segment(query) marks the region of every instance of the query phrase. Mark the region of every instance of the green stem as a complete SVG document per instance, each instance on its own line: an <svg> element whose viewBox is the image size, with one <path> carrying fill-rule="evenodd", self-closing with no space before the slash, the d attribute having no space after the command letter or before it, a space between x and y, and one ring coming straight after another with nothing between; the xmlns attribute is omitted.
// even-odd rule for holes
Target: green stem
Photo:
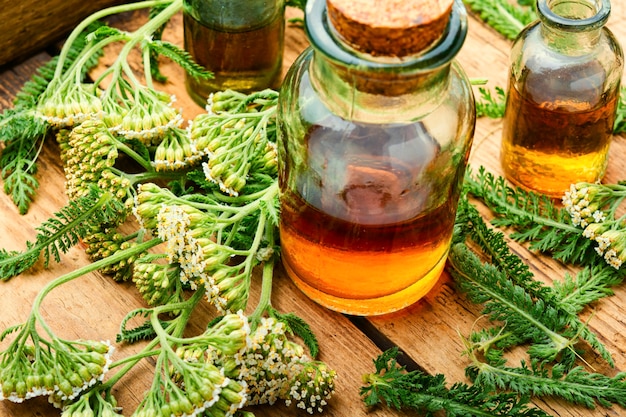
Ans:
<svg viewBox="0 0 626 417"><path fill-rule="evenodd" d="M273 285L274 266L276 257L274 255L266 261L263 266L261 294L257 306L251 315L250 321L254 321L262 316L264 312L268 310L271 306L271 296ZM271 224L270 226L265 228L266 240L270 246L274 246L275 243L274 228Z"/></svg>
<svg viewBox="0 0 626 417"><path fill-rule="evenodd" d="M127 249L118 251L114 254L110 256L84 266L58 278L52 281L42 288L34 300L31 312L31 316L37 317L39 323L47 327L39 314L40 305L45 297L54 289L61 285L87 274L98 270L126 259L132 256L137 255L161 243L161 239L155 238Z"/></svg>
<svg viewBox="0 0 626 417"><path fill-rule="evenodd" d="M274 262L275 264L274 258L272 258L265 262L263 266L261 295L258 303L253 313L249 317L249 321L252 322L261 317L264 313L271 305L271 296L273 284Z"/></svg>
<svg viewBox="0 0 626 417"><path fill-rule="evenodd" d="M141 351L136 354L127 357L111 363L110 365L110 369L126 364L131 363L135 364L141 359L157 355L161 352L157 349L151 349L157 344L154 340Z"/></svg>
<svg viewBox="0 0 626 417"><path fill-rule="evenodd" d="M72 45L76 39L90 24L107 16L129 11L152 7L169 3L176 3L178 8L182 7L182 0L149 0L151 1L146 1L115 6L103 9L94 13L82 21L71 33L67 39L61 51L54 76L55 79L59 79L64 66L64 62L70 50Z"/></svg>
<svg viewBox="0 0 626 417"><path fill-rule="evenodd" d="M183 8L183 0L173 0L170 5L133 33L132 38L125 44L117 58L116 63L120 64L126 62L126 58L130 52L137 44L153 34L157 29L163 25L175 14ZM145 3L153 3L149 7L168 3L171 1L155 1Z"/></svg>
<svg viewBox="0 0 626 417"><path fill-rule="evenodd" d="M121 369L103 385L106 389L112 387L131 369L143 358L153 356L160 353L162 351L154 349L158 344L171 350L167 342L169 335L177 336L181 335L186 327L192 313L196 306L203 297L204 293L201 291L196 291L189 299L183 302L161 306L154 309L151 317L151 321L157 336L140 352L132 356L116 362L110 367L118 366L123 364L127 364ZM183 312L164 330L158 320L158 315L161 313L174 310L180 310Z"/></svg>
<svg viewBox="0 0 626 417"><path fill-rule="evenodd" d="M143 358L155 355L160 353L160 350L153 350L158 345L159 341L156 337L147 345L146 345L142 351L123 360L116 362L110 366L111 368L126 363L126 365L104 383L103 383L101 388L102 390L111 388L131 369ZM175 324L171 324L168 328L173 327Z"/></svg>
<svg viewBox="0 0 626 417"><path fill-rule="evenodd" d="M147 161L131 148L125 144L118 140L116 140L115 145L119 150L123 152L130 157L144 168L147 172L152 172L155 170L150 163L150 161Z"/></svg>
<svg viewBox="0 0 626 417"><path fill-rule="evenodd" d="M479 276L474 276L465 269L461 263L461 258L464 256L456 250L454 245L451 249L451 256L448 257L448 261L457 274L465 280L481 290L482 293L487 294L490 300L493 300L503 306L509 311L522 317L529 323L542 332L555 345L555 349L559 352L573 344L571 341L548 327L543 323L534 317L527 311L517 305L504 295L487 285L481 280Z"/></svg>
<svg viewBox="0 0 626 417"><path fill-rule="evenodd" d="M185 177L186 172L182 171L168 171L164 172L162 171L158 172L153 170L152 171L135 174L128 174L122 171L119 172L120 175L123 175L130 180L132 185L142 183L154 180L177 180Z"/></svg>

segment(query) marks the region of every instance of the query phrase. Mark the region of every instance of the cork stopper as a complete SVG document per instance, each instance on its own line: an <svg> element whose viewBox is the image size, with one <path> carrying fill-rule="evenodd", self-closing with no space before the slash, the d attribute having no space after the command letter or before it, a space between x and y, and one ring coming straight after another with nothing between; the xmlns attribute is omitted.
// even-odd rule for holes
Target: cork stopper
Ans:
<svg viewBox="0 0 626 417"><path fill-rule="evenodd" d="M359 51L376 56L402 57L416 54L426 49L442 35L448 22L454 0L327 0L328 15L332 24L343 40Z"/></svg>

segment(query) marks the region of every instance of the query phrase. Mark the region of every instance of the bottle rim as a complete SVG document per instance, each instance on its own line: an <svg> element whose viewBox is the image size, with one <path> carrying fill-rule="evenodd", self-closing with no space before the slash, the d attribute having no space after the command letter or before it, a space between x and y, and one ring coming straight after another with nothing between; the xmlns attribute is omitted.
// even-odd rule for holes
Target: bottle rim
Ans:
<svg viewBox="0 0 626 417"><path fill-rule="evenodd" d="M468 27L466 10L462 0L454 0L449 20L441 37L427 50L407 57L378 57L363 53L358 51L339 39L327 15L326 0L309 0L306 7L305 20L305 30L309 40L316 50L325 55L328 59L341 64L369 70L400 71L435 69L450 62L457 54L461 48L466 38Z"/></svg>
<svg viewBox="0 0 626 417"><path fill-rule="evenodd" d="M596 13L590 17L578 19L565 17L558 14L552 10L553 4L556 0L537 0L537 8L542 21L550 23L551 25L563 30L574 31L586 31L600 28L604 26L608 20L611 10L610 0L595 0L587 2L592 6L595 6Z"/></svg>

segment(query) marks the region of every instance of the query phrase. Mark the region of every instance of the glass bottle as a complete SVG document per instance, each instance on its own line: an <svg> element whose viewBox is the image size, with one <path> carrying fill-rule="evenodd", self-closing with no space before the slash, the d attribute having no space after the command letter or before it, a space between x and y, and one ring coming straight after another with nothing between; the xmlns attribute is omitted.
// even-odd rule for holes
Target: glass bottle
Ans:
<svg viewBox="0 0 626 417"><path fill-rule="evenodd" d="M623 52L615 37L605 26L610 14L609 0L537 0L537 8L540 19L526 27L514 42L511 54L512 58L503 126L501 161L505 176L512 184L556 198L560 198L573 182L598 182L605 174L619 96L623 65Z"/></svg>
<svg viewBox="0 0 626 417"><path fill-rule="evenodd" d="M279 178L281 210L280 228L281 256L288 274L300 289L319 304L347 314L364 315L383 314L404 308L424 296L437 282L447 258L461 185L475 126L475 109L471 87L463 71L453 59L463 44L467 31L467 16L461 0L432 2L443 11L429 22L418 24L413 11L414 2L391 1L400 11L393 16L407 19L406 28L391 22L386 28L375 25L391 13L377 9L388 3L371 0L360 1L356 13L371 13L373 24L356 22L350 14L350 0L308 0L305 29L312 46L303 52L291 67L281 88L278 111Z"/></svg>
<svg viewBox="0 0 626 417"><path fill-rule="evenodd" d="M184 46L198 64L213 72L215 78L207 79L196 79L186 74L186 88L191 97L199 104L204 106L210 93L230 89L245 92L257 91L267 88L278 88L281 76L284 46L285 0L185 0L183 9L184 37Z"/></svg>

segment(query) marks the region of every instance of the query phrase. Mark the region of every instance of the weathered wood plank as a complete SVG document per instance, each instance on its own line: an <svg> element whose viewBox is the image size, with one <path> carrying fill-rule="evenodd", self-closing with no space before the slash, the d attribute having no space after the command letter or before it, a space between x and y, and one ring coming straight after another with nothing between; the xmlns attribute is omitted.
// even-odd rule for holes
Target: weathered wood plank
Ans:
<svg viewBox="0 0 626 417"><path fill-rule="evenodd" d="M468 336L472 329L486 328L488 319L480 316L480 308L466 301L462 295L458 294L449 276L443 275L440 285L415 305L404 311L393 315L370 318L371 322L429 372L445 374L450 382L458 381L469 382L464 376L464 368L470 364L468 358L462 354L464 347L459 335ZM492 29L472 18L469 27L470 34L457 59L471 78L489 78L488 89L497 86L506 87L508 75L510 41L494 33ZM617 372L626 370L625 342L626 324L624 317L626 313L626 288L622 285L615 289L615 295L601 300L582 313L583 320L590 319L589 328L599 335L600 339L614 356L616 366L613 370L595 356L588 346L583 346L589 354L585 358L595 367L595 371L613 375ZM501 132L501 120L478 119L475 138L469 162L475 170L481 165L495 174L502 175L499 159ZM539 257L522 246L512 241L511 248L529 263L537 278L545 282L562 280L565 272L572 274L575 270L551 259ZM573 406L563 401L537 400L535 404L554 415L575 417L580 416L611 416L624 415L626 411L619 407L608 409L602 407L592 410ZM609 165L605 181L612 183L626 178L626 138L616 135L611 148ZM609 26L622 44L626 45L626 11L622 2L612 1L613 8ZM511 365L517 365L524 356L520 353L512 357ZM483 209L487 218L492 215Z"/></svg>
<svg viewBox="0 0 626 417"><path fill-rule="evenodd" d="M372 342L340 314L330 312L307 299L286 277L279 266L276 281L276 289L273 294L273 306L284 312L294 311L310 323L319 339L321 351L320 358L338 372L337 393L329 406L329 415L340 417L366 416L366 410L359 398L359 389L362 374L373 371L371 361L380 351ZM117 283L98 273L92 273L64 286L62 290L52 292L42 305L42 315L60 336L70 339L82 338L114 340L121 321L128 311L146 305L130 283ZM37 176L43 186L28 214L20 217L7 196L0 193L0 233L3 248L22 251L26 240L34 238L36 226L65 204L63 171L58 158L58 147L51 141L44 148L41 158L41 168ZM41 264L32 270L6 283L0 283L0 296L2 300L0 323L2 329L21 322L28 316L33 299L45 283L90 262L81 247L76 247L64 256L61 263L45 270ZM121 380L114 390L120 404L125 410L125 415L129 415L150 386L152 379L153 362L146 360ZM175 95L188 118L203 110L187 97L182 83L183 75L178 67L164 62L162 70L170 78L163 89ZM17 417L52 416L58 413L46 401L34 400L25 405L0 402L0 415ZM15 93L37 66L29 63L17 67L9 72L10 77L3 77L0 86L2 108L9 106ZM300 415L295 408L276 405L272 407L260 407L254 411L259 416ZM298 37L287 45L285 69L306 45L302 32L297 30ZM194 319L196 333L217 313L204 304ZM136 13L127 15L121 21L128 29L138 25L145 16ZM115 358L119 359L140 350L139 346L117 346ZM168 29L182 40L182 21L178 15ZM384 410L367 414L373 416L394 415ZM100 70L110 64L111 54L103 59ZM260 294L259 284L253 287L253 300ZM41 57L37 63L45 62L46 57ZM6 341L0 344L0 348L6 347Z"/></svg>
<svg viewBox="0 0 626 417"><path fill-rule="evenodd" d="M436 288L421 301L402 312L369 319L382 333L396 343L429 373L444 373L449 381L463 381L467 358L462 355L463 346L458 334L467 335L473 327L482 325L479 308L466 301L457 293L449 276L444 275ZM282 311L295 311L311 324L321 343L321 358L339 373L337 393L328 410L328 414L337 417L365 416L366 412L358 396L361 374L372 371L371 361L381 351L346 318L317 306L301 294L278 266L272 305ZM50 294L42 308L42 314L59 335L70 338L114 339L121 320L128 311L144 304L130 283L119 283L94 272ZM37 178L42 182L41 191L28 214L20 217L7 196L0 192L0 241L4 249L22 250L26 240L35 238L35 227L66 203L63 185L63 175L55 145L52 141L43 148L41 169ZM7 283L0 283L0 330L22 321L28 316L33 298L46 282L90 262L78 246L64 256L62 263L46 270L40 264L33 270ZM469 37L458 58L470 77L488 77L489 87L506 85L509 42L475 19L471 19ZM626 324L623 318L626 301L626 290L622 287L616 289L616 294L596 304L590 326L614 354L617 367L613 370L607 369L591 356L590 360L600 371L613 372L626 369ZM500 134L500 121L481 119L478 123L471 159L473 166L484 165L497 175L501 172L498 162ZM122 380L114 392L128 416L150 386L153 362L146 360ZM0 74L0 108L6 108L21 85L38 65L49 57L44 54ZM183 75L179 68L164 61L162 71L170 78L162 89L176 95L187 119L203 110L187 97L182 83ZM45 400L36 400L22 406L0 401L0 416L24 417L59 415ZM529 260L538 278L549 282L562 277L565 267L554 261L536 257L520 245L512 244L513 249ZM593 411L573 407L561 401L536 401L539 406L560 416L603 416L624 415L623 409L600 409ZM620 180L626 173L626 141L619 136L612 147L607 181ZM285 55L285 70L307 45L305 34L294 28L288 28ZM613 15L610 22L615 34L626 42L626 17L623 5L613 1ZM255 409L257 416L268 417L301 415L292 408L274 406ZM182 22L178 15L168 26L165 37L182 45ZM119 23L129 30L140 24L146 16L137 12L119 18ZM216 313L204 304L194 321L196 332ZM116 360L136 351L140 346L118 346ZM111 63L116 51L112 49L102 61L99 71ZM385 416L394 415L392 411L378 411L367 415ZM257 284L253 296L258 297L259 289Z"/></svg>
<svg viewBox="0 0 626 417"><path fill-rule="evenodd" d="M53 1L21 0L17 2L10 0L0 0L0 22L2 22L2 37L0 37L0 66L28 57L32 54L61 39L77 24L84 18L94 12L106 7L124 3L124 0L109 0L75 1L57 0Z"/></svg>

